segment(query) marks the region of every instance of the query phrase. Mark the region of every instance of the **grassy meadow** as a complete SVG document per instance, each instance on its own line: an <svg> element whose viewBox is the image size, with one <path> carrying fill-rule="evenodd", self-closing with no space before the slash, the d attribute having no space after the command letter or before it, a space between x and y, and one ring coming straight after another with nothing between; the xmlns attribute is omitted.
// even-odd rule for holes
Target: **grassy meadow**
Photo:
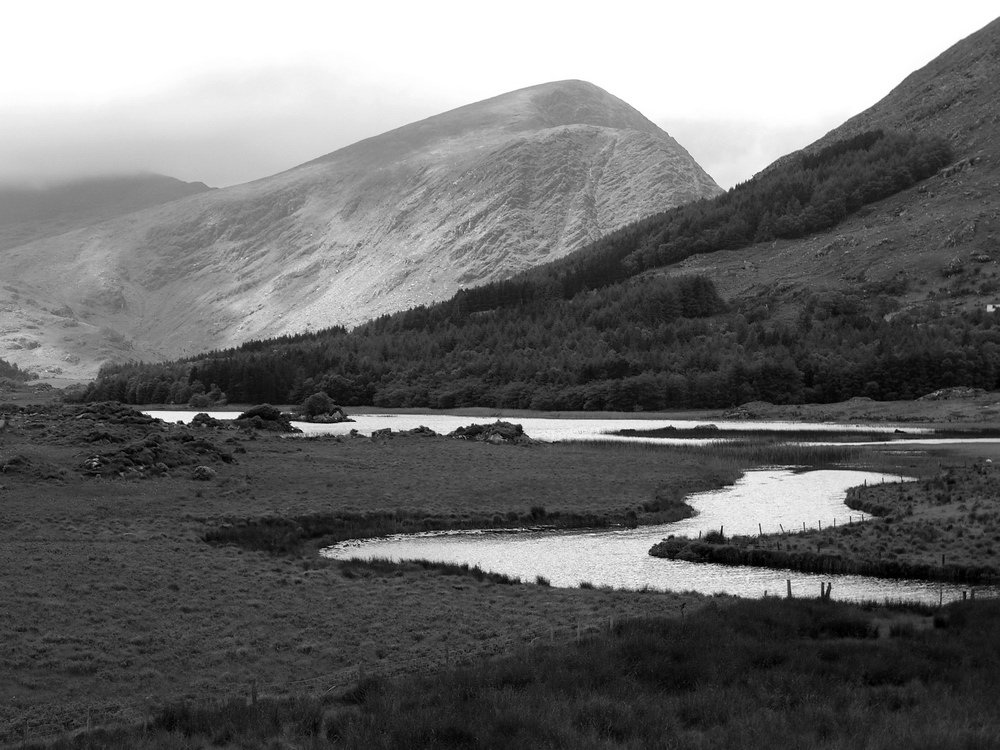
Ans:
<svg viewBox="0 0 1000 750"><path fill-rule="evenodd" d="M105 420L91 421L55 407L15 413L0 443L0 642L0 744L51 736L82 727L142 721L168 702L249 696L254 682L261 696L284 696L343 688L359 675L423 672L463 659L503 653L539 637L567 637L616 619L678 612L683 603L693 608L701 598L691 595L551 588L537 584L509 585L417 566L359 572L314 555L321 538L283 555L204 541L210 531L256 519L396 515L433 525L509 516L530 519L535 507L554 517L588 514L613 523L651 503L732 482L740 473L728 464L691 456L664 461L587 446L507 446L418 437L387 440L290 439L264 434L207 431ZM145 475L122 458L146 455L172 463L165 471ZM122 475L85 475L97 456L101 466L123 466ZM193 468L205 462L216 474L208 480L193 479Z"/></svg>
<svg viewBox="0 0 1000 750"><path fill-rule="evenodd" d="M565 642L545 642L518 648L503 656L390 680L372 674L341 694L276 700L234 699L198 704L179 702L159 708L141 727L86 733L54 745L59 748L324 747L379 748L710 748L935 748L996 748L1000 734L1000 602L955 603L932 615L918 611L870 609L840 603L773 599L708 605L684 617L651 617L611 623L602 631Z"/></svg>
<svg viewBox="0 0 1000 750"><path fill-rule="evenodd" d="M732 602L692 594L550 587L546 581L516 582L461 566L327 561L315 551L342 533L503 524L600 525L657 522L684 512L685 494L724 485L751 466L788 460L888 467L934 479L938 469L921 456L859 453L856 447L798 451L778 446L733 445L712 451L598 444L509 446L420 437L387 439L285 438L262 433L201 430L147 423L112 409L82 417L77 406L16 409L0 441L0 704L0 744L77 747L647 747L659 736L670 746L772 746L889 747L894 731L940 739L952 731L957 747L988 747L996 716L980 710L994 656L977 648L994 617L988 601L935 622L925 614L864 611L832 603ZM889 666L917 642L926 654L892 672ZM933 661L942 653L968 669L963 678ZM855 667L870 661L890 671L861 679ZM969 493L959 473L952 494Z"/></svg>

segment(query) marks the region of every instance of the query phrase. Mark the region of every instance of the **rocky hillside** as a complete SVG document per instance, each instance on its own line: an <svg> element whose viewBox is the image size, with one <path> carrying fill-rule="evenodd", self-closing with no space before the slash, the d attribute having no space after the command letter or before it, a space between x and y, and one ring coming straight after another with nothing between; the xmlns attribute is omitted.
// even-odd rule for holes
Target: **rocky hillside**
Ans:
<svg viewBox="0 0 1000 750"><path fill-rule="evenodd" d="M749 249L692 258L670 273L710 273L725 298L756 299L784 307L788 317L794 317L812 294L838 294L886 307L888 316L904 310L933 315L979 308L1000 300L1000 18L960 42L911 75L874 106L849 120L805 150L813 152L840 139L877 128L945 137L953 147L957 161L938 176L883 201L837 226L834 231L802 240L772 242Z"/></svg>
<svg viewBox="0 0 1000 750"><path fill-rule="evenodd" d="M0 186L0 251L45 237L50 237L136 211L209 190L207 186L199 182L191 183L156 174L143 174L84 179L44 187Z"/></svg>
<svg viewBox="0 0 1000 750"><path fill-rule="evenodd" d="M564 81L527 88L464 107L368 139L272 177L202 194L6 250L0 256L0 355L22 366L90 376L102 360L176 357L254 339L339 324L351 325L390 311L446 298L459 288L493 280L564 255L624 223L668 207L722 192L676 141L628 105L588 82Z"/></svg>

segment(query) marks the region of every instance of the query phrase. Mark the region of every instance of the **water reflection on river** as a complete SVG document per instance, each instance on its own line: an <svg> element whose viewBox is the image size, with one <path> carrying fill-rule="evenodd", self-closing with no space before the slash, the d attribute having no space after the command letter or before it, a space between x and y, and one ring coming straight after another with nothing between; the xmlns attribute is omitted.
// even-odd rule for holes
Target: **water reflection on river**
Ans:
<svg viewBox="0 0 1000 750"><path fill-rule="evenodd" d="M720 429L754 430L778 435L803 430L836 433L880 433L893 434L898 425L891 425L747 421L603 418L513 417L499 412L488 417L444 414L351 414L352 422L330 424L292 423L308 435L330 434L347 436L353 429L364 435L370 435L373 431L386 428L398 431L425 426L440 434L445 434L472 423L488 423L499 419L519 423L530 438L550 442L573 440L608 440L662 444L702 445L718 441L713 438L670 438L629 437L609 434L623 429L648 430L669 427L684 429L714 425ZM180 421L189 422L197 411L153 411L144 413L169 422ZM926 440L930 435L930 430L907 427L907 440ZM234 419L238 413L230 411L213 411L208 414L217 419Z"/></svg>
<svg viewBox="0 0 1000 750"><path fill-rule="evenodd" d="M786 578L793 578L793 588L801 595L817 596L820 581L833 581L833 598L850 599L905 599L936 602L943 593L945 600L960 598L962 588L915 581L897 581L857 576L824 576L748 567L734 567L666 560L647 555L651 546L669 534L696 536L700 532L725 526L725 534L757 533L759 522L766 531L816 526L860 522L860 514L843 504L846 488L866 482L898 481L900 477L868 472L825 470L798 473L785 469L750 471L732 487L691 496L690 501L699 515L673 524L617 530L512 532L457 532L404 535L372 540L352 540L327 549L323 554L336 559L361 558L423 559L468 564L530 580L542 575L557 586L575 586L584 580L598 586L635 589L646 587L759 597L767 593L784 595Z"/></svg>
<svg viewBox="0 0 1000 750"><path fill-rule="evenodd" d="M861 515L843 504L846 488L866 482L899 481L898 477L863 472L763 470L749 472L733 487L694 496L690 502L700 511L696 517L673 524L629 530L435 533L346 542L324 552L331 557L367 557L416 558L469 564L531 580L542 575L558 586L576 586L582 581L621 588L655 588L759 596L766 592L784 593L786 578L792 577L795 589L804 595L817 595L820 581L834 581L833 597L847 599L901 598L933 602L961 597L962 588L914 581L897 581L856 576L824 576L746 567L732 567L665 560L648 556L648 548L669 534L697 536L698 532L723 527L726 534L757 533L759 523L765 532L857 521ZM364 435L388 427L395 431L424 426L443 434L472 423L505 419L521 424L530 437L544 441L593 440L699 445L717 441L712 439L623 437L607 433L627 429L649 430L671 426L681 429L714 424L721 429L759 429L764 436L799 430L839 432L895 432L896 425L779 422L511 417L499 413L488 417L439 414L386 414L351 415L355 421L337 424L294 423L307 434L348 435L353 429ZM940 439L907 426L908 435L893 442L914 445L950 443L997 442L993 439ZM169 421L190 421L197 411L146 411L149 415ZM234 419L236 412L209 412L216 419Z"/></svg>

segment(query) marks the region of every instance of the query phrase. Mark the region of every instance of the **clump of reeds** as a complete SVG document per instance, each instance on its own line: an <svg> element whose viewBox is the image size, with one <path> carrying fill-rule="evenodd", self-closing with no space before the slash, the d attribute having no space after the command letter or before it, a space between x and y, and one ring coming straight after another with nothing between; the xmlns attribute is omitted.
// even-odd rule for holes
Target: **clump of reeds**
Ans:
<svg viewBox="0 0 1000 750"><path fill-rule="evenodd" d="M425 570L437 572L442 575L467 576L481 582L509 585L522 584L521 578L515 576L484 570L477 565L462 564L418 559L394 560L386 558L375 557L373 558L351 558L340 562L342 576L348 578L371 577L375 576L386 577L401 575L408 570Z"/></svg>

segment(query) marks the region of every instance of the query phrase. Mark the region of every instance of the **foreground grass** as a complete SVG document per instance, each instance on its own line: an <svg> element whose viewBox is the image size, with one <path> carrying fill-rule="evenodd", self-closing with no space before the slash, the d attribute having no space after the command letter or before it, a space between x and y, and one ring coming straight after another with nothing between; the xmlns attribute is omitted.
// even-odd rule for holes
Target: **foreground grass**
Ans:
<svg viewBox="0 0 1000 750"><path fill-rule="evenodd" d="M610 748L929 748L996 748L1000 734L1000 601L955 603L932 617L818 601L772 599L714 604L684 619L649 618L618 623L599 634L567 643L544 643L500 659L477 661L431 675L391 680L368 677L335 697L301 696L280 701L236 701L174 704L161 710L142 729L86 734L56 744L61 748L130 747L168 748L200 746L394 748Z"/></svg>

